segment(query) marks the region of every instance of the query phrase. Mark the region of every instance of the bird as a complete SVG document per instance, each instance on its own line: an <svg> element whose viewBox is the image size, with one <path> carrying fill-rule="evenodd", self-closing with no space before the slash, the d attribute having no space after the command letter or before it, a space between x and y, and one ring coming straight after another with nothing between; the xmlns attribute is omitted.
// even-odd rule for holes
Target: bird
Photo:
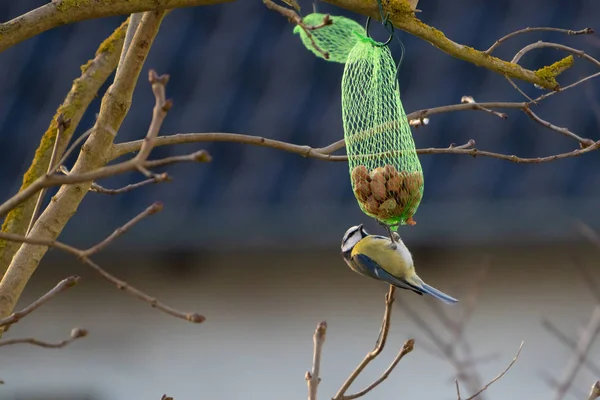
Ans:
<svg viewBox="0 0 600 400"><path fill-rule="evenodd" d="M448 304L455 304L458 300L425 283L416 273L411 253L396 232L391 233L393 241L390 237L368 234L362 224L351 227L347 230L342 240L341 247L341 253L344 260L352 270L364 276L383 281L398 288L412 291L420 295L428 294Z"/></svg>

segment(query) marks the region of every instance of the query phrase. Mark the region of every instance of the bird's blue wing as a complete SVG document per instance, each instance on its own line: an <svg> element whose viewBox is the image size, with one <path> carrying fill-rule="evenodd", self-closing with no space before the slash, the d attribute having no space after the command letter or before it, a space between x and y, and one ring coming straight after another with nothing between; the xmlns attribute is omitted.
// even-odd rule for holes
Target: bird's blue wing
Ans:
<svg viewBox="0 0 600 400"><path fill-rule="evenodd" d="M373 260L365 254L358 254L352 257L352 258L356 265L363 270L365 274L397 287L413 291L423 296L423 291L419 288L403 280L393 276L384 270Z"/></svg>

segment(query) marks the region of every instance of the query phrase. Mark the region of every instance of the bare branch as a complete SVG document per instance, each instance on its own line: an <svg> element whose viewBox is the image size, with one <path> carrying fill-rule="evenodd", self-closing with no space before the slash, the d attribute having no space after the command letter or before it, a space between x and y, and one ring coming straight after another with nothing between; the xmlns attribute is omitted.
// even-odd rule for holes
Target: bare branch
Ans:
<svg viewBox="0 0 600 400"><path fill-rule="evenodd" d="M600 397L600 381L597 381L592 387L589 395L588 400L594 400Z"/></svg>
<svg viewBox="0 0 600 400"><path fill-rule="evenodd" d="M275 3L271 0L262 0L266 7L279 13L285 17L291 22L302 28L311 42L311 46L321 54L322 54L325 59L329 59L329 54L318 46L314 40L313 36L310 32L332 24L334 22L330 19L329 15L325 15L321 24L315 26L311 26L304 23L301 17L293 10L279 5Z"/></svg>
<svg viewBox="0 0 600 400"><path fill-rule="evenodd" d="M56 118L57 122L57 132L52 151L46 175L50 174L54 171L56 163L56 159L58 155L59 142L64 134L65 130L70 126L70 119L65 120L64 116L61 112ZM28 227L26 231L26 235L29 233L33 225L36 220L44 197L47 190L43 189L40 192L33 211Z"/></svg>
<svg viewBox="0 0 600 400"><path fill-rule="evenodd" d="M528 107L522 109L531 119L540 124L565 136L570 137L576 140L580 143L580 147L583 148L594 145L596 143L592 140L583 138L577 135L566 128L556 126L549 122L544 120L538 116Z"/></svg>
<svg viewBox="0 0 600 400"><path fill-rule="evenodd" d="M106 157L115 139L114 132L118 131L130 107L134 90L140 73L149 51L161 25L165 12L163 10L145 12L124 60L124 64L103 97L94 129L82 147L78 158L72 169L74 175L80 174L95 170L106 164ZM23 243L15 254L0 284L0 318L8 316L13 310L16 303L30 278L37 268L48 248L44 246L39 246ZM66 224L75 213L79 205L89 190L92 181L77 185L63 186L55 196L55 200L48 205L32 229L29 237L49 241L55 240ZM89 12L91 8L78 5L75 9ZM51 7L56 7L57 3L51 3ZM134 1L127 4L137 3ZM1 215L5 215L5 211Z"/></svg>
<svg viewBox="0 0 600 400"><path fill-rule="evenodd" d="M116 238L122 234L128 229L145 217L160 211L161 207L159 203L155 203L122 227L118 229L106 239L94 246L86 250L81 250L60 242L52 240L32 237L28 237L0 232L0 238L11 241L19 242L48 247L52 247L73 255L100 274L103 278L112 283L119 289L124 291L169 315L195 323L200 323L204 321L205 317L197 313L184 313L166 305L136 288L112 275L90 259L87 255L96 253L99 249L105 247Z"/></svg>
<svg viewBox="0 0 600 400"><path fill-rule="evenodd" d="M538 41L538 42L526 46L522 49L515 55L511 61L513 63L518 63L523 56L527 53L535 49L546 48L553 48L565 51L572 54L585 59L589 61L598 67L600 67L600 61L590 56L583 51L575 49L571 47L560 44L549 42Z"/></svg>
<svg viewBox="0 0 600 400"><path fill-rule="evenodd" d="M99 243L88 249L81 252L81 257L89 257L95 254L103 249L107 246L113 241L124 234L143 219L158 212L162 211L163 207L162 203L158 202L155 202L141 213L139 214L124 225L118 228L110 235L105 239Z"/></svg>
<svg viewBox="0 0 600 400"><path fill-rule="evenodd" d="M559 87L555 76L540 76L534 71L528 70L516 64L498 58L464 45L454 42L437 29L428 25L417 18L407 2L403 1L384 2L384 12L389 13L389 20L395 27L430 43L442 51L454 57L493 71L501 75L518 79L538 85L546 89L555 90ZM381 19L377 2L360 0L324 0L327 2L348 10L379 20Z"/></svg>
<svg viewBox="0 0 600 400"><path fill-rule="evenodd" d="M70 185L94 181L98 179L115 176L134 170L159 167L182 162L211 162L211 157L206 151L202 150L187 155L179 156L174 156L156 160L145 161L140 164L135 158L121 163L99 168L85 173L76 174L70 173L68 176L58 175L45 176L37 180L24 190L20 191L4 203L0 205L0 217L15 207L35 194L38 190L49 187L64 185ZM154 176L151 179L160 180L160 177Z"/></svg>
<svg viewBox="0 0 600 400"><path fill-rule="evenodd" d="M29 305L20 311L14 313L7 317L0 320L0 327L4 327L4 331L7 331L9 326L20 321L24 317L33 312L58 294L74 286L81 278L77 276L70 276L60 282L53 288L45 294Z"/></svg>
<svg viewBox="0 0 600 400"><path fill-rule="evenodd" d="M29 338L11 339L0 341L0 346L4 346L18 344L29 344L45 348L51 348L53 349L62 348L68 345L76 340L88 336L88 331L84 329L80 328L74 328L71 332L69 338L61 341L57 343L52 343L41 341L37 339L33 338Z"/></svg>
<svg viewBox="0 0 600 400"><path fill-rule="evenodd" d="M101 186L96 183L91 184L90 191L99 193L103 194L114 195L125 193L143 186L150 184L165 182L171 180L167 173L160 174L155 174L154 177L145 180L134 184L130 184L124 187L116 189L109 189Z"/></svg>
<svg viewBox="0 0 600 400"><path fill-rule="evenodd" d="M586 328L580 337L574 354L564 371L563 376L557 389L554 399L557 400L561 400L566 394L585 359L586 355L593 344L594 341L600 332L600 304L594 310Z"/></svg>
<svg viewBox="0 0 600 400"><path fill-rule="evenodd" d="M395 287L390 285L389 290L385 297L385 311L378 339L374 348L371 352L369 352L347 379L333 398L333 400L340 400L345 399L345 394L351 385L369 363L379 355L384 348L388 336L391 319L392 305L394 302Z"/></svg>
<svg viewBox="0 0 600 400"><path fill-rule="evenodd" d="M542 321L542 325L546 330L557 338L561 343L565 345L573 351L577 351L577 343L571 339L566 335L557 327L549 320L544 318ZM592 362L585 356L582 362L590 371L596 375L600 376L600 368Z"/></svg>
<svg viewBox="0 0 600 400"><path fill-rule="evenodd" d="M317 392L318 386L321 380L320 375L320 367L323 344L325 343L327 325L326 321L321 321L318 325L314 333L313 338L314 345L312 370L306 372L305 378L307 382L308 390L308 400L317 400Z"/></svg>
<svg viewBox="0 0 600 400"><path fill-rule="evenodd" d="M113 32L99 47L94 58L81 67L82 72L81 76L74 80L71 89L57 111L57 115L62 114L70 119L70 125L60 137L57 153L62 153L68 144L84 113L100 88L116 67L128 23L126 20L122 25ZM48 128L42 137L34 158L23 178L23 182L20 190L27 188L31 182L47 173L58 130L57 119L53 118ZM34 209L36 199L32 198L11 210L5 219L2 228L3 232L25 235ZM20 245L19 243L0 241L0 279L4 274ZM8 36L0 36L0 42ZM62 161L55 164L60 165Z"/></svg>
<svg viewBox="0 0 600 400"><path fill-rule="evenodd" d="M524 344L524 342L521 342L521 344L515 356L511 362L509 364L499 375L494 378L476 393L465 400L472 400L478 396L483 392L488 389L491 385L503 377L513 365L517 360Z"/></svg>
<svg viewBox="0 0 600 400"><path fill-rule="evenodd" d="M343 396L343 399L350 400L358 398L363 396L376 387L386 379L401 360L404 356L412 351L414 347L414 339L408 339L405 343L398 354L390 365L379 378L367 387L359 392L358 393L346 396Z"/></svg>
<svg viewBox="0 0 600 400"><path fill-rule="evenodd" d="M234 0L140 0L118 1L90 1L73 3L65 0L53 0L53 1L4 23L0 23L0 53L16 44L53 28L64 25L91 19L133 14L148 11L161 11L167 9L209 5L229 2Z"/></svg>
<svg viewBox="0 0 600 400"><path fill-rule="evenodd" d="M502 113L483 107L482 106L477 104L474 99L472 96L463 96L461 99L461 103L463 103L476 104L477 109L487 112L498 117L502 119L506 119L508 118L507 114Z"/></svg>
<svg viewBox="0 0 600 400"><path fill-rule="evenodd" d="M586 28L579 30L570 30L557 28L547 27L536 27L532 28L529 27L510 33L499 39L487 50L482 53L489 55L498 47L505 41L511 38L521 34L533 32L546 31L550 31L564 33L568 35L575 35L594 34L594 29L590 28Z"/></svg>

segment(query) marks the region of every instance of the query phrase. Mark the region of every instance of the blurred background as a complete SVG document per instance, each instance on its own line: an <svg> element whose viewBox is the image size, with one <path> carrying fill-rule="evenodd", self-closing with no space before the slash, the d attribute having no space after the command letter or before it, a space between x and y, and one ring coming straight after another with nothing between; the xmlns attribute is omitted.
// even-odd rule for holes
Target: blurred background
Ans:
<svg viewBox="0 0 600 400"><path fill-rule="evenodd" d="M15 326L4 336L61 340L74 325L90 329L90 336L58 351L22 346L0 348L0 398L10 400L82 400L159 399L164 392L179 400L202 398L302 398L307 394L304 373L311 365L313 328L326 319L329 329L323 357L321 398L330 398L375 342L383 312L386 286L351 273L339 256L340 239L347 228L362 222L374 232L382 231L360 211L353 196L346 163L329 163L269 149L228 143L200 144L153 149L153 159L205 149L214 157L210 164L173 166L165 169L175 180L113 197L90 192L60 238L74 246L90 247L155 201L164 202L165 211L144 221L97 257L104 267L176 308L203 313L208 321L196 326L165 316L103 282L75 260L50 250L18 305L25 306L69 274L80 274L84 281ZM517 164L489 158L454 155L422 155L426 190L413 227L401 227L399 232L413 252L419 274L430 284L462 300L458 307L441 307L460 326L464 313L472 315L464 330L482 383L489 381L511 361L522 339L524 350L511 372L487 391L487 398L549 399L554 391L550 377L559 381L573 352L541 324L546 317L575 342L598 303L576 265L599 279L598 252L577 231L575 220L600 230L600 181L598 153L582 156L544 164ZM166 94L175 102L161 133L228 132L256 135L319 148L343 137L339 94L343 65L325 62L306 50L284 17L266 9L260 1L247 1L174 11L165 20L149 56L134 95L133 105L116 141L141 139L149 126L154 99L145 77L149 68L171 75ZM16 193L41 137L62 100L102 40L126 17L87 21L50 30L0 53L0 199ZM408 398L455 399L454 378L459 377L468 395L473 381L473 364L437 356L431 336L405 309L414 310L443 339L452 344L453 331L442 323L432 300L399 292L387 349L357 381L354 392L377 377L408 337L415 337L416 348L384 383L368 395L371 399ZM550 26L567 29L599 28L600 3L594 0L481 2L472 0L420 0L418 17L458 43L484 50L506 33L530 26ZM407 50L398 76L406 112L456 103L466 94L478 101L523 101L523 97L500 75L453 58L425 42L405 34L399 34ZM444 147L474 139L478 149L531 158L576 150L578 143L538 125L518 110L507 110L507 121L483 112L450 113L432 116L429 125L413 130L417 148ZM535 109L539 116L589 139L600 140L600 82L593 80L546 100ZM600 39L543 32L518 36L504 43L494 54L508 60L523 46L538 40L562 43L600 57ZM566 54L548 48L528 53L520 63L533 70L563 58ZM0 3L0 20L5 21L44 4L45 0ZM584 398L598 370L582 367L567 398ZM595 72L592 65L577 59L574 67L559 77L563 85ZM79 126L79 134L92 127L106 83ZM133 172L99 182L113 189L144 178ZM349 16L364 24L365 18L320 2L317 11ZM517 82L530 97L542 93L533 86ZM383 41L386 31L373 24L372 36ZM600 358L599 344L589 350L589 360ZM300 1L304 14L312 12L312 2ZM391 51L398 60L401 50L396 43ZM469 300L478 292L475 308Z"/></svg>

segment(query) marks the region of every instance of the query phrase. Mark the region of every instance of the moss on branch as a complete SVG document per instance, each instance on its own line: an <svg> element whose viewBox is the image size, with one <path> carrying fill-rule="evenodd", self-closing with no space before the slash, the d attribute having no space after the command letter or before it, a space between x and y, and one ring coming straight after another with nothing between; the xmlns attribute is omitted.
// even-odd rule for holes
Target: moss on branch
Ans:
<svg viewBox="0 0 600 400"><path fill-rule="evenodd" d="M526 69L515 63L508 62L475 49L455 42L446 37L443 32L425 23L416 17L414 11L407 0L383 0L384 11L389 14L389 19L397 29L401 29L430 43L450 55L457 58L493 71L499 74L531 83L552 90L559 90L559 85L555 77L566 68L568 61L564 60L562 65L557 66L553 65L536 71ZM379 10L375 1L357 0L324 0L327 2L348 10L380 20Z"/></svg>
<svg viewBox="0 0 600 400"><path fill-rule="evenodd" d="M94 59L81 66L82 75L73 81L72 87L64 101L59 107L47 130L42 137L31 164L23 178L21 191L47 172L58 130L57 119L61 113L65 119L70 119L70 126L64 130L57 148L59 154L64 152L84 113L102 85L114 70L118 62L127 26L127 20L109 36L99 47ZM6 217L2 226L2 232L24 235L34 210L36 198L32 197L11 211ZM19 243L0 240L0 277L4 274L13 256L19 247Z"/></svg>

